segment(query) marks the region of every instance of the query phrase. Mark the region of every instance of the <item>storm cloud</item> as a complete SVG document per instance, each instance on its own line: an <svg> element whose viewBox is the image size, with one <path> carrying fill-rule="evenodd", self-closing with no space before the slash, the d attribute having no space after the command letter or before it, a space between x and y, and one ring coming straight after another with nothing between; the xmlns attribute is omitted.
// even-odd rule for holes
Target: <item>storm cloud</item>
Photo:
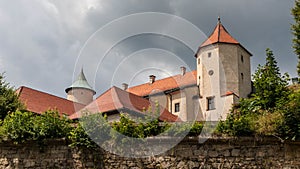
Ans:
<svg viewBox="0 0 300 169"><path fill-rule="evenodd" d="M129 37L115 45L106 55L107 59L100 64L83 58L80 54L85 44L94 33L112 21L121 17L137 13L148 12L166 13L178 16L192 23L208 37L217 23L217 17L220 16L223 24L232 36L236 39L253 54L251 67L253 74L258 64L264 64L265 48L272 48L282 72L288 72L292 77L296 75L296 66L297 60L292 48L292 35L289 27L293 22L290 10L293 5L293 1L268 0L261 1L257 0L249 1L225 0L170 0L166 1L160 0L149 1L145 0L88 0L84 1L76 0L14 0L10 1L0 0L0 72L6 72L6 80L16 87L23 85L65 97L64 89L70 85L82 66L89 81L96 88L98 95L113 85L120 86L124 82L134 85L148 81L147 75L154 73L160 78L180 73L179 66L184 64L178 60L181 60L191 69L196 69L194 54L195 48L191 49L177 39L171 37L148 34ZM107 34L105 39L94 39L97 45L93 47L88 52L96 57L106 50L104 47L116 34ZM151 71L145 71L139 75L137 72L149 67L155 67L158 69ZM199 34L199 39L194 46L199 46L203 40L203 36ZM134 23L130 26L138 26L139 23ZM161 24L162 29L169 25ZM121 26L119 31L125 31ZM156 23L149 21L149 25Z"/></svg>

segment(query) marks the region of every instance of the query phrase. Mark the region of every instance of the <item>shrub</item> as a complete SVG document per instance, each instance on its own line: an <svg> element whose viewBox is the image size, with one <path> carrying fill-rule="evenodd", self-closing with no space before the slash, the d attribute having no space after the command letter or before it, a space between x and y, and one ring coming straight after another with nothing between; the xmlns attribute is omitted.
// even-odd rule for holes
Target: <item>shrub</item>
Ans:
<svg viewBox="0 0 300 169"><path fill-rule="evenodd" d="M71 129L69 121L66 117L60 117L57 111L48 111L40 115L35 114L30 112L25 112L17 111L13 113L10 113L4 120L2 126L3 133L2 138L6 138L12 140L16 143L20 143L29 140L34 140L43 141L44 139L55 138L62 138L67 137Z"/></svg>
<svg viewBox="0 0 300 169"><path fill-rule="evenodd" d="M34 119L33 125L34 124L33 128L34 136L33 140L43 140L49 138L67 138L71 130L70 122L67 117L63 116L60 116L58 112L56 111L47 111L42 114L43 115L37 116Z"/></svg>
<svg viewBox="0 0 300 169"><path fill-rule="evenodd" d="M70 146L73 147L81 147L94 148L98 147L96 143L92 140L81 125L79 122L78 125L71 130L68 139L71 141Z"/></svg>
<svg viewBox="0 0 300 169"><path fill-rule="evenodd" d="M18 143L25 142L25 141L33 139L35 135L33 128L34 124L34 120L35 116L34 114L30 112L26 112L16 111L16 112L8 114L3 123L2 126L4 132L4 136L5 138L10 139L16 143Z"/></svg>

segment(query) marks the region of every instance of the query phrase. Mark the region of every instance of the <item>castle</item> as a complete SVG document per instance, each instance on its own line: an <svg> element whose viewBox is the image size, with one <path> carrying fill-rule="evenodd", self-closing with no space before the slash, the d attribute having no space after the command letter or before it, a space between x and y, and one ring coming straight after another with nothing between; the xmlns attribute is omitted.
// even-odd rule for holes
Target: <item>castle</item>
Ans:
<svg viewBox="0 0 300 169"><path fill-rule="evenodd" d="M181 73L177 75L157 80L154 74L149 76L149 82L141 85L130 87L126 83L122 84L122 89L115 87L109 89L94 100L93 97L96 93L89 84L82 69L77 79L72 85L65 90L67 94L67 99L62 98L26 87L20 87L17 91L21 100L26 106L28 111L40 113L49 109L56 109L61 113L68 115L72 119L77 119L81 117L83 111L88 111L92 113L96 113L100 112L107 115L109 121L118 120L120 112L125 112L133 116L144 116L149 106L153 110L158 107L160 112L159 119L162 121L197 121L206 120L211 121L224 120L229 112L233 104L237 103L239 99L247 97L252 92L250 62L251 53L229 34L219 19L218 22L212 33L200 46L195 56L195 61L197 64L197 69L187 73L185 67L181 67Z"/></svg>

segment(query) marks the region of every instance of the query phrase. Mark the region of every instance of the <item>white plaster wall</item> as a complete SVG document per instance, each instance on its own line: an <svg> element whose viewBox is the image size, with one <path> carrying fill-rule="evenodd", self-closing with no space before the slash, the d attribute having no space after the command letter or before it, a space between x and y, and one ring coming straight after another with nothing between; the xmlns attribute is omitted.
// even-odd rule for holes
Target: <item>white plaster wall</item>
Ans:
<svg viewBox="0 0 300 169"><path fill-rule="evenodd" d="M79 88L74 88L70 90L69 90L67 94L67 99L72 101L75 102L80 103L86 105L87 105L93 101L93 97L94 93L90 90Z"/></svg>

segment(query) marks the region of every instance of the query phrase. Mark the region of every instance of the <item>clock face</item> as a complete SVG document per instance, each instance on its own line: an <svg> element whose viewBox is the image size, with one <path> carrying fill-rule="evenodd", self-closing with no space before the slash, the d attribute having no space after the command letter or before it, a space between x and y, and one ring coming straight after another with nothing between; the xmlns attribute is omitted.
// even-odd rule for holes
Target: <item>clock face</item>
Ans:
<svg viewBox="0 0 300 169"><path fill-rule="evenodd" d="M209 70L208 74L211 76L215 73L214 72L213 70Z"/></svg>

